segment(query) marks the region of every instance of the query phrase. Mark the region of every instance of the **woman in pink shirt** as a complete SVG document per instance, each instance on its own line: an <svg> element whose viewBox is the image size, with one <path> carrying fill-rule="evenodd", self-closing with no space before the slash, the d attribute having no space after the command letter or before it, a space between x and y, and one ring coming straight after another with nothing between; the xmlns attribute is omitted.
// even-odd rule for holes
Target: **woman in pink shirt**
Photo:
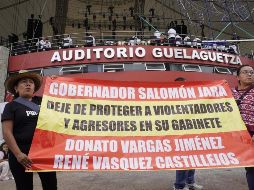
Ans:
<svg viewBox="0 0 254 190"><path fill-rule="evenodd" d="M237 75L238 83L237 87L232 90L234 98L235 98L241 114L243 120L246 126L248 131L251 136L253 141L254 141L254 71L252 67L248 65L243 65L237 69ZM246 176L249 189L250 190L254 190L254 167L246 167Z"/></svg>

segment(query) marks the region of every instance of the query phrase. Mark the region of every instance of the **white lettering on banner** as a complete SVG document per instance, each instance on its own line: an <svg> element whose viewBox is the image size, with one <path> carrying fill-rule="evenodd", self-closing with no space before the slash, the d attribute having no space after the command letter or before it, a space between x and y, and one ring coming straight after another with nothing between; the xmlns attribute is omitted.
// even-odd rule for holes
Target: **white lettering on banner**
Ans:
<svg viewBox="0 0 254 190"><path fill-rule="evenodd" d="M194 88L190 87L190 88L153 88L146 88L140 87L139 89L138 87L139 97L141 99L167 99L184 98L196 98Z"/></svg>
<svg viewBox="0 0 254 190"><path fill-rule="evenodd" d="M65 143L65 154L58 154L54 155L54 162L53 169L76 170L86 170L90 169L97 170L140 170L163 169L193 168L214 167L220 167L234 165L239 165L240 162L234 152L209 152L209 150L226 150L222 142L222 137L218 136L199 137L198 136L191 138L176 138L172 140L173 145L172 147L170 139L144 139L129 140L111 139L107 140L103 139L67 139ZM103 156L95 152L103 152ZM155 153L165 152L161 155L155 154ZM143 152L150 156L141 155ZM203 153L199 153L196 151L206 151ZM191 152L188 154L185 152Z"/></svg>
<svg viewBox="0 0 254 190"><path fill-rule="evenodd" d="M208 54L208 60L212 61L212 62L216 61L216 52L207 52Z"/></svg>
<svg viewBox="0 0 254 190"><path fill-rule="evenodd" d="M187 52L187 49L175 48L160 48L156 47L158 48L153 48L152 53L153 57L158 58L163 58L161 57L169 58L174 57L172 58L179 59L189 59L194 60L196 59L205 61L208 60L213 62L217 62L229 64L237 64L241 65L242 64L240 59L239 56L233 55L217 52L209 51L205 51L203 50L198 52L196 49L190 49L189 55Z"/></svg>
<svg viewBox="0 0 254 190"><path fill-rule="evenodd" d="M72 60L73 54L73 50L67 50L69 51L65 50L63 52L63 60L68 61ZM67 56L68 54L68 58Z"/></svg>
<svg viewBox="0 0 254 190"><path fill-rule="evenodd" d="M136 99L136 93L134 87L123 87L101 86L78 85L74 84L62 83L53 82L50 84L49 93L50 95L63 96L68 96L75 97L73 96L86 97L99 98L120 99ZM198 94L196 94L193 87L184 87L162 88L147 88L141 87L137 89L138 98L142 100L147 99L163 100L168 99L181 99L190 98L194 99L198 97L202 98L205 97L226 97L227 93L223 86L218 86L202 87L198 87Z"/></svg>
<svg viewBox="0 0 254 190"><path fill-rule="evenodd" d="M224 87L222 86L213 86L209 87L198 87L199 97L222 97L227 96L227 93Z"/></svg>
<svg viewBox="0 0 254 190"><path fill-rule="evenodd" d="M175 151L185 151L202 150L215 150L222 149L226 148L222 145L222 141L221 137L206 137L202 138L196 137L195 138L191 138L177 139L174 140L175 144Z"/></svg>
<svg viewBox="0 0 254 190"><path fill-rule="evenodd" d="M120 170L118 169L125 170L146 170L153 169L152 162L152 158L150 157L142 157L126 158L108 157L99 157L93 156L93 166L95 170L111 170L109 169L116 170Z"/></svg>
<svg viewBox="0 0 254 190"><path fill-rule="evenodd" d="M155 58L159 58L163 56L163 54L161 50L161 48L153 48L152 53ZM172 54L173 56L173 53Z"/></svg>
<svg viewBox="0 0 254 190"><path fill-rule="evenodd" d="M78 155L55 155L53 168L56 169L74 170L81 169L83 170L88 169L88 164L89 156L87 155L82 155L84 156Z"/></svg>
<svg viewBox="0 0 254 190"><path fill-rule="evenodd" d="M184 155L166 156L146 157L120 157L94 156L90 158L89 154L81 155L60 155L58 154L54 156L54 162L53 169L76 170L88 170L89 161L91 161L93 169L96 170L150 170L155 168L162 169L167 169L190 168L215 167L227 166L232 165L239 165L240 161L236 157L234 153L230 152L226 153L213 153L194 155Z"/></svg>
<svg viewBox="0 0 254 190"><path fill-rule="evenodd" d="M171 145L170 144L170 140L166 139L162 140L129 140L121 141L122 152L125 153L140 153L147 152L151 153L156 152L168 152L172 151Z"/></svg>
<svg viewBox="0 0 254 190"><path fill-rule="evenodd" d="M87 50L86 54L87 52L86 59L89 60L91 59L91 49L87 49Z"/></svg>
<svg viewBox="0 0 254 190"><path fill-rule="evenodd" d="M201 57L198 52L193 50L192 58L190 56L190 59L197 59L200 60L201 58Z"/></svg>
<svg viewBox="0 0 254 190"><path fill-rule="evenodd" d="M135 49L135 55L140 58L145 56L146 54L146 52L144 48L140 47L139 47Z"/></svg>
<svg viewBox="0 0 254 190"><path fill-rule="evenodd" d="M191 56L187 55L187 49L183 49L182 52L183 50L183 58L186 59L196 59L194 57L192 58ZM193 50L193 52L194 52L194 51Z"/></svg>
<svg viewBox="0 0 254 190"><path fill-rule="evenodd" d="M174 49L174 54L176 59L183 59L182 53L182 49Z"/></svg>
<svg viewBox="0 0 254 190"><path fill-rule="evenodd" d="M115 56L115 52L113 48L106 48L104 51L104 57L110 59L114 57Z"/></svg>
<svg viewBox="0 0 254 190"><path fill-rule="evenodd" d="M78 60L83 60L85 56L85 52L81 50L76 50L75 53L75 58L78 62Z"/></svg>
<svg viewBox="0 0 254 190"><path fill-rule="evenodd" d="M197 168L213 166L223 166L234 165L238 165L240 162L236 157L234 153L230 152L228 153L208 154L179 156L178 156L156 157L155 160L156 166L160 169L181 168Z"/></svg>
<svg viewBox="0 0 254 190"><path fill-rule="evenodd" d="M117 52L117 58L121 58L122 57L127 58L128 57L126 52L127 52L126 48L119 48Z"/></svg>
<svg viewBox="0 0 254 190"><path fill-rule="evenodd" d="M57 51L54 52L51 58L51 62L53 63L55 62L70 61L74 59L74 61L87 60L91 60L92 58L99 59L108 59L119 58L117 59L125 58L123 59L130 58L144 58L147 54L146 49L142 47L118 47L114 48L93 48L69 50ZM229 54L218 52L203 50L199 51L195 49L178 48L166 47L160 48L162 47L154 47L151 52L152 56L155 58L163 58L170 59L172 58L177 59L198 60L215 62L229 64L238 65L242 65L240 57L236 55Z"/></svg>
<svg viewBox="0 0 254 190"><path fill-rule="evenodd" d="M51 59L51 62L55 62L55 61L59 62L63 61L61 59L60 53L57 51L55 51Z"/></svg>
<svg viewBox="0 0 254 190"><path fill-rule="evenodd" d="M101 59L100 54L103 50L103 48L95 48L94 50L93 48L93 53L94 51L96 55L96 59L100 59L100 57Z"/></svg>
<svg viewBox="0 0 254 190"><path fill-rule="evenodd" d="M200 59L206 61L204 60L208 60L208 56L206 51L200 51L199 55L200 53ZM226 61L226 63L227 63L227 62Z"/></svg>
<svg viewBox="0 0 254 190"><path fill-rule="evenodd" d="M65 151L76 151L78 152L83 151L88 152L86 151L99 152L117 152L118 147L117 142L116 140L78 140L68 139L66 140Z"/></svg>
<svg viewBox="0 0 254 190"><path fill-rule="evenodd" d="M49 92L51 95L68 96L81 96L97 98L108 98L115 99L113 98L126 99L135 99L135 88L131 87L126 87L96 86L82 85L78 85L63 83L52 82L50 85Z"/></svg>

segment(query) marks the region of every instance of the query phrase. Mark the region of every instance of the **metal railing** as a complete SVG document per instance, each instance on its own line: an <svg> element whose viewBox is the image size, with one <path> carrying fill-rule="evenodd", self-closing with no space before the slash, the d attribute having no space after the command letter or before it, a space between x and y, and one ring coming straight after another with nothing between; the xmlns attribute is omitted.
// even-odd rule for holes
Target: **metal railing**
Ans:
<svg viewBox="0 0 254 190"><path fill-rule="evenodd" d="M137 31L120 31L104 32L100 31L98 32L92 32L74 33L43 37L20 41L6 45L9 47L11 55L17 55L35 52L41 51L45 51L53 49L70 48L91 46L118 45L150 45L181 46L199 48L205 49L209 49L231 53L237 54L239 51L238 44L224 40L217 40L215 41L210 39L204 38L197 43L194 38L201 38L201 37L190 35L190 39L187 43L182 39L176 43L176 40L168 39L166 35L162 35L161 38L156 38L151 32ZM43 39L46 40L50 43L50 47L41 46L39 41ZM95 39L95 44L91 37L89 37L90 33ZM68 43L67 39L68 35L71 39L71 42ZM187 35L183 35L185 34L179 35L183 37ZM235 47L231 48L233 44ZM252 57L253 60L253 54Z"/></svg>

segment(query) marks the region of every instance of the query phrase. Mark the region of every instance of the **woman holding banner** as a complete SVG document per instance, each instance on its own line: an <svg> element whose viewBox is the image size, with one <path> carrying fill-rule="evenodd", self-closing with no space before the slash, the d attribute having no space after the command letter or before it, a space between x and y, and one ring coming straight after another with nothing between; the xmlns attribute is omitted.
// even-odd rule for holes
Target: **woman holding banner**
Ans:
<svg viewBox="0 0 254 190"><path fill-rule="evenodd" d="M236 100L238 106L243 120L246 126L248 131L251 136L253 141L254 141L254 71L252 67L247 65L242 65L242 66L238 68L237 73L238 84L236 88L231 91L233 91L233 95ZM249 189L250 190L254 190L254 167L246 167L246 176Z"/></svg>
<svg viewBox="0 0 254 190"><path fill-rule="evenodd" d="M17 75L12 76L6 79L5 84L6 89L14 95L14 100L6 105L3 113L1 118L3 126L3 135L6 142L10 150L9 161L10 168L12 172L13 176L15 180L17 190L33 190L33 173L29 172L25 172L25 170L31 168L32 164L32 160L28 158L28 153L31 145L38 118L39 106L41 102L41 98L34 96L34 92L35 92L40 88L41 84L41 76L35 73L29 73L26 71L19 71L21 72ZM42 172L38 173L41 180L43 189L46 190L57 190L57 185L56 172Z"/></svg>

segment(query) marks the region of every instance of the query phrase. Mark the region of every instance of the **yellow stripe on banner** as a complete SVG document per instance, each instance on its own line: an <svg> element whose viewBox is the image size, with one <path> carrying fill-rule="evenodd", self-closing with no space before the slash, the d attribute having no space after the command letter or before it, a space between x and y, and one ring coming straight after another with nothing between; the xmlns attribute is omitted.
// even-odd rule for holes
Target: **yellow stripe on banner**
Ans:
<svg viewBox="0 0 254 190"><path fill-rule="evenodd" d="M236 131L241 131L246 129L239 112L236 104L233 98L200 100L178 101L145 101L117 101L82 99L69 99L57 98L44 95L38 121L37 128L68 135L89 136L153 136L172 135L191 134L214 133Z"/></svg>

